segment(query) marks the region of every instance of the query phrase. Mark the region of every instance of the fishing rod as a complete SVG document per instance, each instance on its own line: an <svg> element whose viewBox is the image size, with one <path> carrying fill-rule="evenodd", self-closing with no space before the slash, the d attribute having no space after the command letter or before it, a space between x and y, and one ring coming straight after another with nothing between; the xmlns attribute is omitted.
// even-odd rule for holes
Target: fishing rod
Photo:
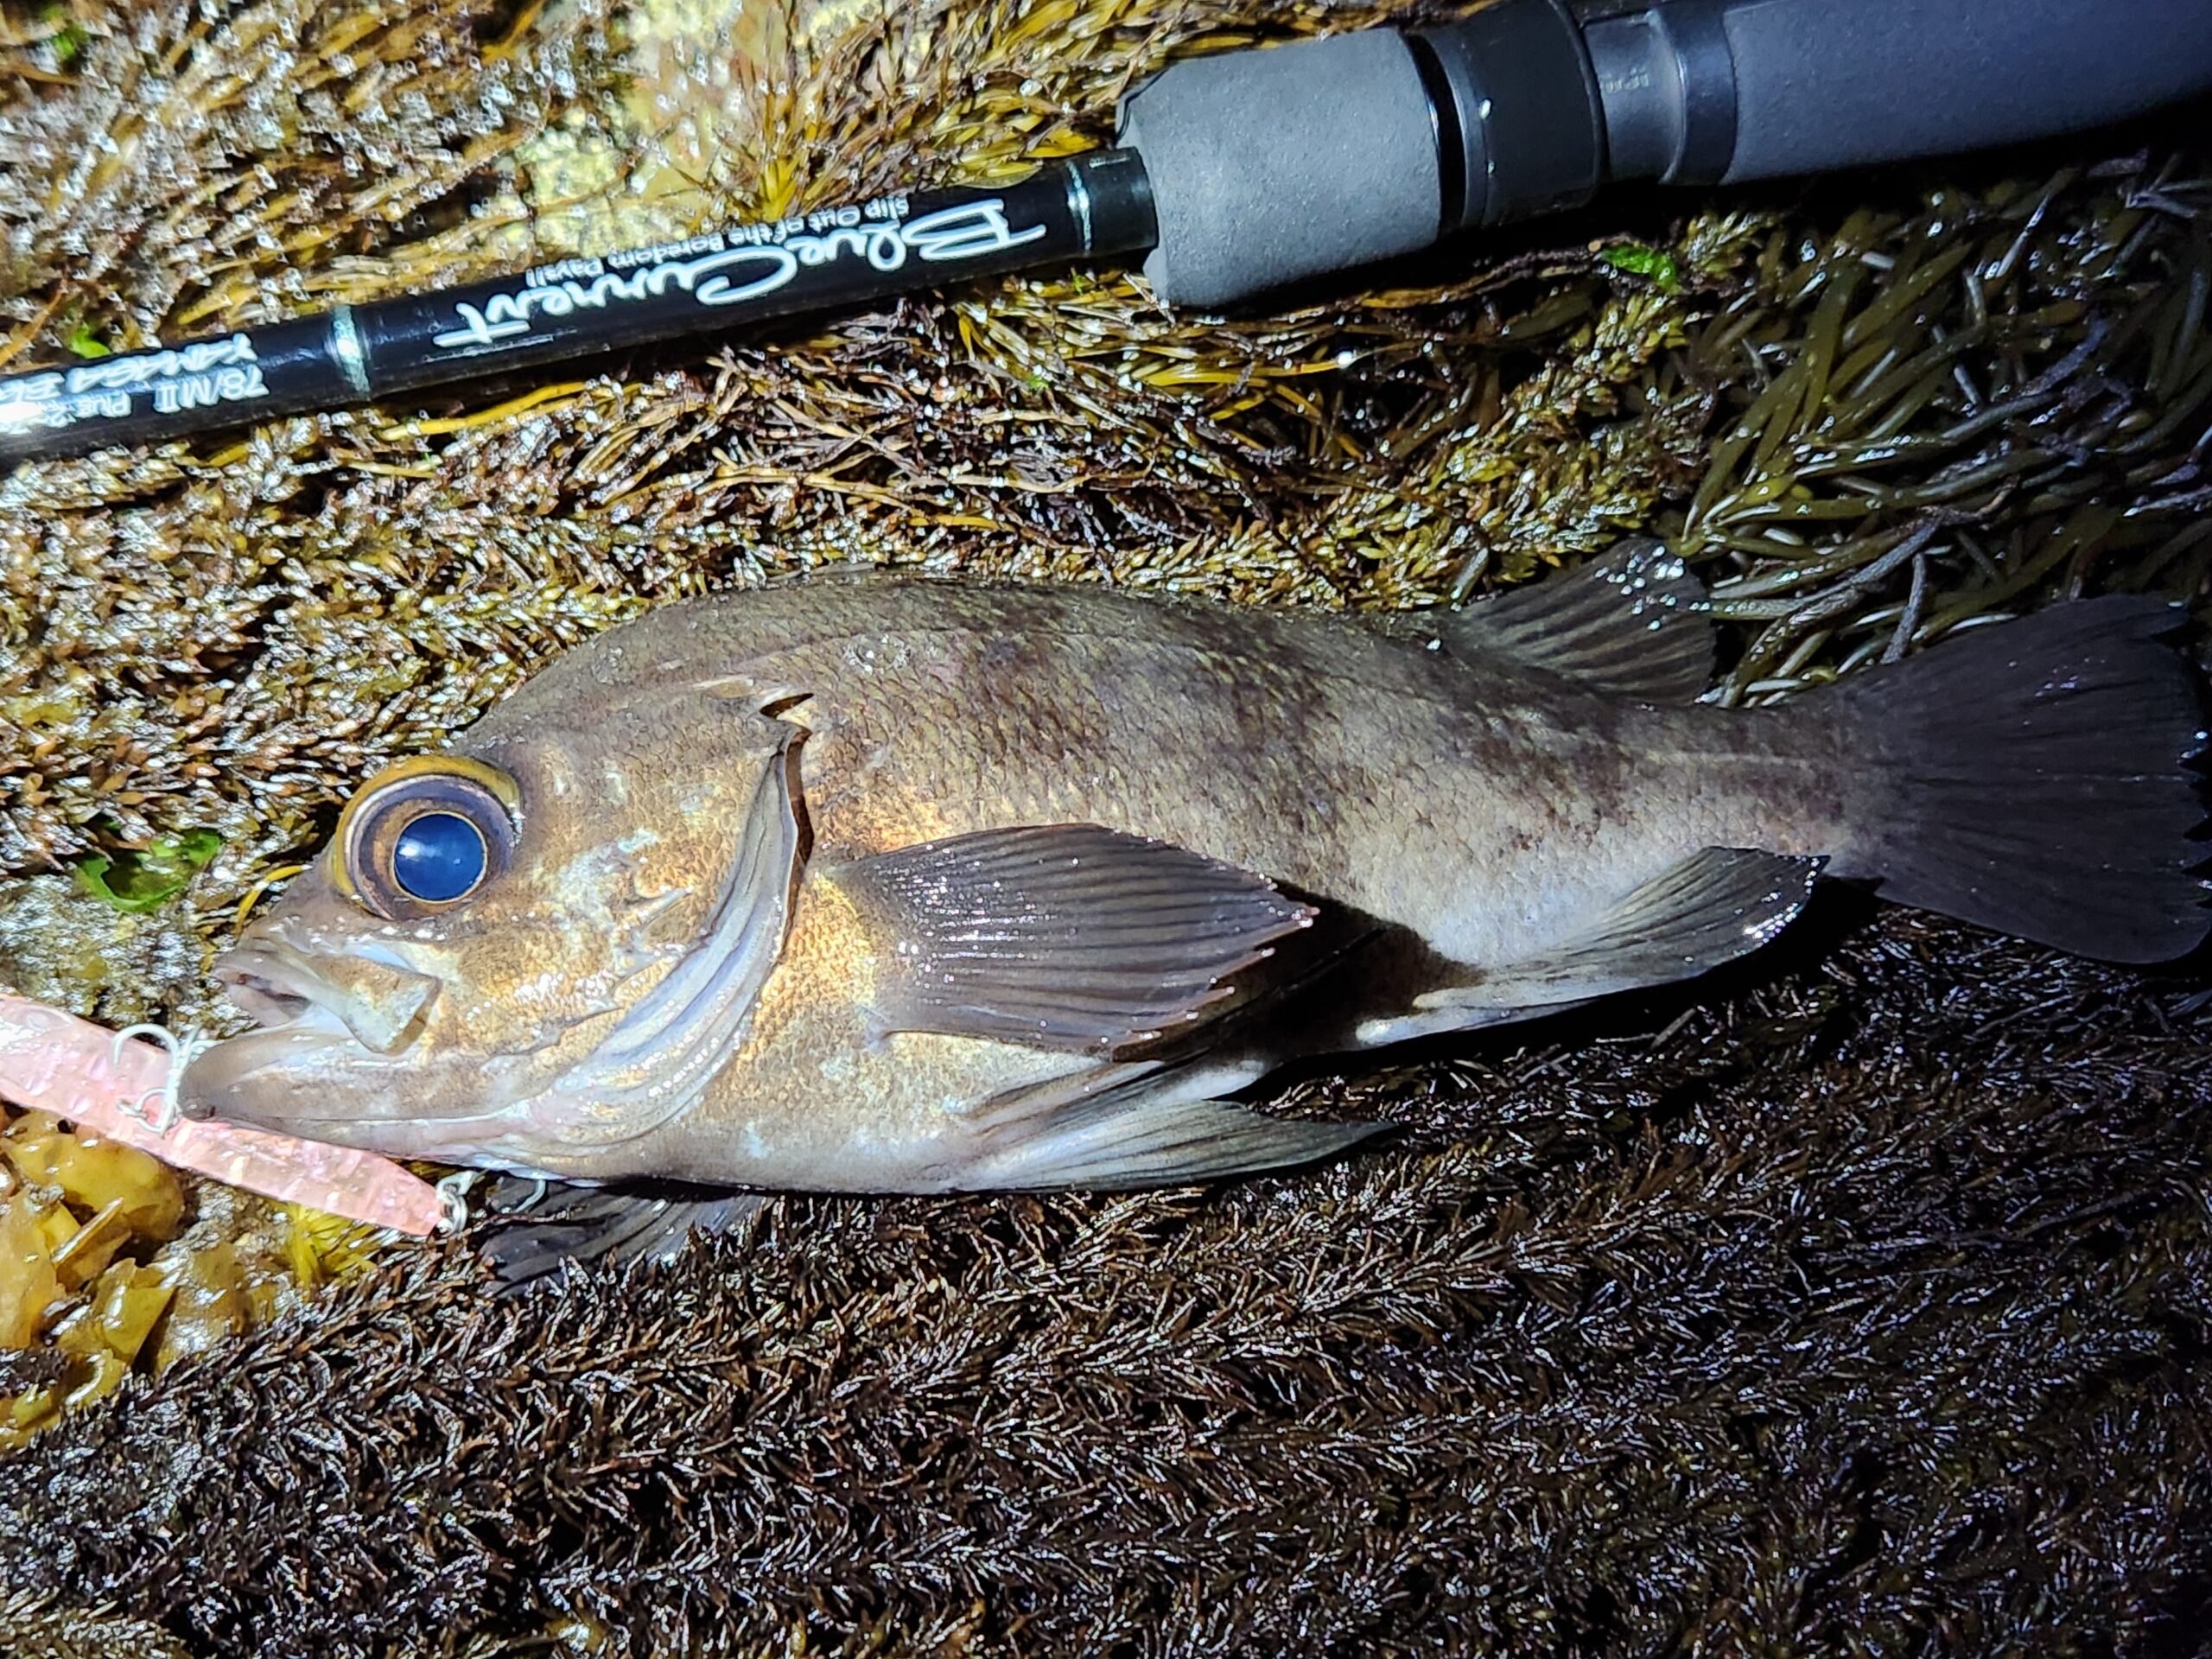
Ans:
<svg viewBox="0 0 2212 1659"><path fill-rule="evenodd" d="M794 314L880 300L955 279L1107 257L1139 258L1158 298L1170 307L1218 308L1285 284L1415 251L1448 236L1583 205L1610 181L1713 186L1974 149L2101 125L2212 87L2212 0L1610 0L1577 11L1560 0L1503 0L1459 22L1423 29L1382 28L1177 62L1127 96L1119 108L1116 146L1056 162L1012 185L902 192L620 253L562 259L517 275L0 379L0 463L178 437Z"/></svg>

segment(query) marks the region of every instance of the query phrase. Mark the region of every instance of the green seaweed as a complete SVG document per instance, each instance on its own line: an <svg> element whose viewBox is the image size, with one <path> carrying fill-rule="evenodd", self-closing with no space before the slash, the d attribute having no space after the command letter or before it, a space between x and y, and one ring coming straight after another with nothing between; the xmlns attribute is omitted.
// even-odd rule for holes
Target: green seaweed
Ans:
<svg viewBox="0 0 2212 1659"><path fill-rule="evenodd" d="M83 890L117 911L140 915L156 910L179 895L214 857L222 844L222 837L212 830L195 829L157 837L141 849L109 854L87 854L73 866L75 879Z"/></svg>
<svg viewBox="0 0 2212 1659"><path fill-rule="evenodd" d="M1609 268L1649 278L1662 293L1675 293L1680 289L1682 279L1680 265L1673 255L1665 250L1632 244L1611 246L1600 251L1599 257Z"/></svg>

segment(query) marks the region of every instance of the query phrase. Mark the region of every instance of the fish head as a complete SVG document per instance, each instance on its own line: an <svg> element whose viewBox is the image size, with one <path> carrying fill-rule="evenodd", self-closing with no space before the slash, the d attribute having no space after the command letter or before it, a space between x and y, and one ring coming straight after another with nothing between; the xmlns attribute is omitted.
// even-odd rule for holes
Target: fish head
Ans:
<svg viewBox="0 0 2212 1659"><path fill-rule="evenodd" d="M546 718L469 734L456 752L406 760L372 778L345 807L331 841L267 914L247 927L213 971L257 1028L202 1050L186 1067L179 1093L185 1113L380 1153L561 1175L598 1173L609 1149L651 1133L685 1110L736 1046L782 943L802 859L794 727L705 696L673 695L574 722Z"/></svg>

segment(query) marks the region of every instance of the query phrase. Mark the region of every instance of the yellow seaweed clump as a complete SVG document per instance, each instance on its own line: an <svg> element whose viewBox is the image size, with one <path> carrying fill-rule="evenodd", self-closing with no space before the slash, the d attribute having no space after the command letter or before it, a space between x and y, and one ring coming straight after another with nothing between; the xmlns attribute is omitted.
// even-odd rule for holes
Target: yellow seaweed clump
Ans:
<svg viewBox="0 0 2212 1659"><path fill-rule="evenodd" d="M26 1111L0 1137L0 1154L20 1179L33 1185L57 1188L73 1209L99 1214L116 1211L138 1232L162 1242L174 1236L184 1211L184 1197L176 1175L152 1155L105 1137L67 1129L48 1113Z"/></svg>
<svg viewBox="0 0 2212 1659"><path fill-rule="evenodd" d="M22 1443L63 1409L103 1397L141 1365L157 1368L259 1322L283 1296L262 1258L282 1259L277 1251L251 1251L252 1268L229 1239L184 1232L188 1195L175 1173L149 1154L104 1137L76 1131L47 1113L24 1112L0 1129L0 1450Z"/></svg>
<svg viewBox="0 0 2212 1659"><path fill-rule="evenodd" d="M60 1281L52 1257L57 1243L52 1207L31 1192L18 1190L0 1205L0 1346L14 1349L29 1348L44 1327L48 1311L60 1297Z"/></svg>
<svg viewBox="0 0 2212 1659"><path fill-rule="evenodd" d="M0 1131L0 1351L41 1358L16 1380L28 1385L0 1406L0 1448L21 1443L65 1406L83 1403L109 1393L133 1367L175 1294L164 1272L125 1253L164 1244L177 1235L186 1213L185 1194L175 1174L150 1155L100 1136L73 1132L48 1114L27 1111Z"/></svg>

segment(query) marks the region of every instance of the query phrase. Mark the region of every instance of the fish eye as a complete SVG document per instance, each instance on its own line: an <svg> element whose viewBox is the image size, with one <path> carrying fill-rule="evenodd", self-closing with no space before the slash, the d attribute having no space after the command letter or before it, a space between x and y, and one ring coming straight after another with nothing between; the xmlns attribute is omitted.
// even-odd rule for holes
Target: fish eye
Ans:
<svg viewBox="0 0 2212 1659"><path fill-rule="evenodd" d="M489 853L483 833L467 818L448 811L431 811L410 819L393 840L392 874L397 885L414 898L428 903L451 903L461 899L480 884L488 867Z"/></svg>
<svg viewBox="0 0 2212 1659"><path fill-rule="evenodd" d="M402 762L371 780L340 814L331 870L340 890L375 914L391 920L415 919L461 904L505 870L514 848L518 792L508 775L481 762L442 755Z"/></svg>

